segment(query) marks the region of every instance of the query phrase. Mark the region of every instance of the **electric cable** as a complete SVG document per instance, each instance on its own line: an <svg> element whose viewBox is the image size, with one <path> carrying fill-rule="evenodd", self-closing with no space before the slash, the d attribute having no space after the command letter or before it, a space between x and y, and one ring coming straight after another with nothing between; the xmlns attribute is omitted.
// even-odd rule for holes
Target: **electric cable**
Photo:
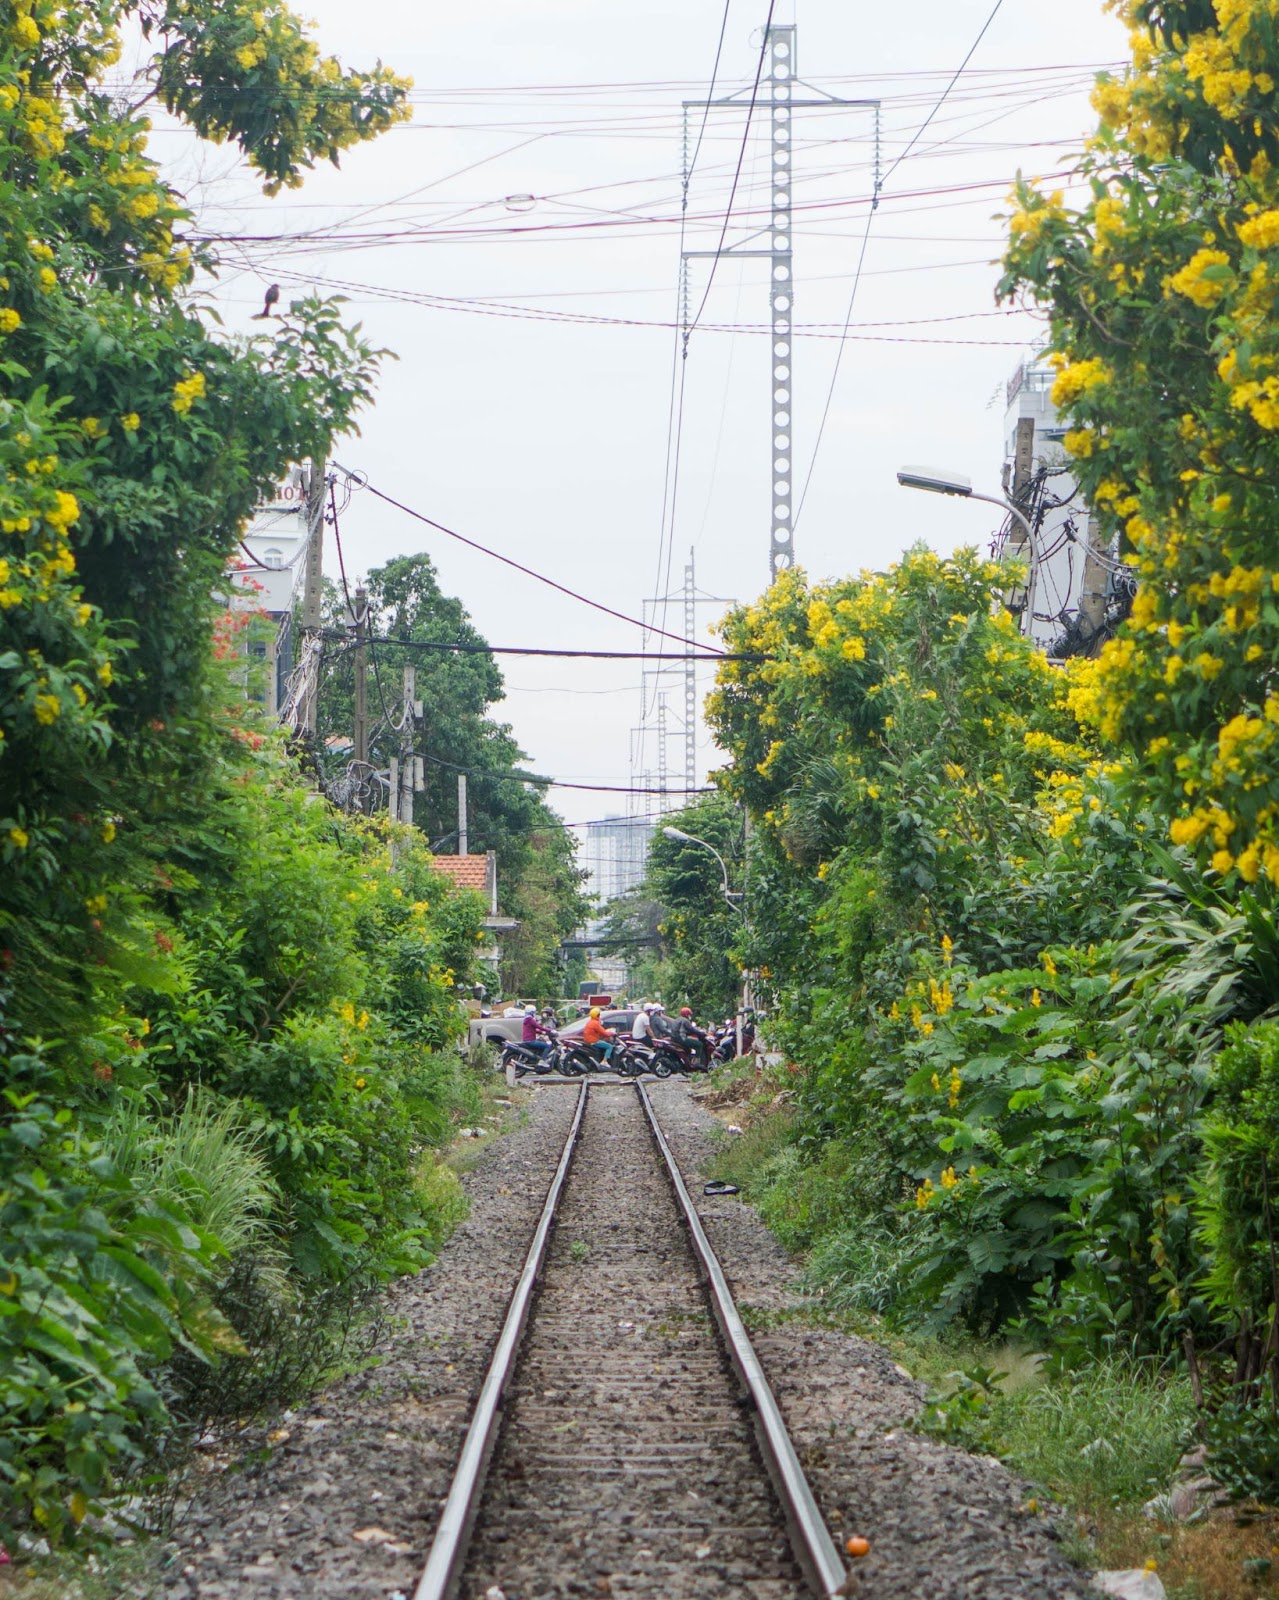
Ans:
<svg viewBox="0 0 1279 1600"><path fill-rule="evenodd" d="M665 565L668 577L674 538L674 514L677 501L687 369L688 331L680 326L684 316L684 254L690 186L706 134L712 100L717 86L731 0L725 0L710 81L698 134L691 157L686 161L682 174L679 233L681 276L677 286L670 394L668 410L662 505L657 562L657 580L660 587L663 568L663 549L667 549ZM648 719L646 701L642 686L641 725ZM667 610L664 602L662 614L662 629L667 619Z"/></svg>
<svg viewBox="0 0 1279 1600"><path fill-rule="evenodd" d="M353 618L358 626L367 621L367 603L363 619L357 613L349 590L342 548L335 491L335 477L331 473L328 480L331 514L342 585L349 615ZM383 689L375 651L373 650L370 638L367 634L364 641L368 648L368 658L373 670L374 681L386 726L393 732L401 732L412 708L406 707L405 718L397 724L389 711Z"/></svg>
<svg viewBox="0 0 1279 1600"><path fill-rule="evenodd" d="M768 39L777 0L769 0L769 4L743 131L719 237L700 304L686 333L686 339L696 327L704 310L713 286L716 271L723 252L747 148L768 46Z"/></svg>
<svg viewBox="0 0 1279 1600"><path fill-rule="evenodd" d="M468 776L499 781L509 781L548 787L608 793L667 795L709 794L720 792L713 787L688 788L683 786L659 788L581 783L556 779L530 773L489 771L464 766L427 754L423 759L430 764Z"/></svg>
<svg viewBox="0 0 1279 1600"><path fill-rule="evenodd" d="M441 653L512 656L666 662L682 664L691 659L718 664L732 662L765 663L776 658L762 653L704 653L691 656L687 653L663 653L539 647L494 646L479 642L431 641L368 635L366 642L387 646ZM346 636L333 633L330 637L339 640Z"/></svg>
<svg viewBox="0 0 1279 1600"><path fill-rule="evenodd" d="M850 292L844 327L844 335L837 346L832 373L802 492L791 528L797 528L812 478L831 408L854 309L873 218L877 207L880 193L909 154L941 108L965 70L1001 8L1004 0L996 0L993 7L972 45L915 134L893 162L881 181L876 186L876 194L868 214L859 257Z"/></svg>
<svg viewBox="0 0 1279 1600"><path fill-rule="evenodd" d="M590 598L519 562L452 529L395 499L367 482L361 483L357 485L401 512L478 551L595 610L648 632L654 632L677 643L705 651L710 655L721 657L725 652L679 635L655 628ZM346 468L338 467L339 471L348 472Z"/></svg>

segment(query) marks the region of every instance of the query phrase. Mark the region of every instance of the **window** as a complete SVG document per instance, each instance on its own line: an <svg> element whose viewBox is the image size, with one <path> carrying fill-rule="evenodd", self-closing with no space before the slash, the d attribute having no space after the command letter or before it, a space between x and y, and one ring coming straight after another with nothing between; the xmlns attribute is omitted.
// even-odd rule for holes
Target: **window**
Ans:
<svg viewBox="0 0 1279 1600"><path fill-rule="evenodd" d="M283 555L281 550L277 548L270 548L262 555L262 563L266 568L279 569L283 567Z"/></svg>

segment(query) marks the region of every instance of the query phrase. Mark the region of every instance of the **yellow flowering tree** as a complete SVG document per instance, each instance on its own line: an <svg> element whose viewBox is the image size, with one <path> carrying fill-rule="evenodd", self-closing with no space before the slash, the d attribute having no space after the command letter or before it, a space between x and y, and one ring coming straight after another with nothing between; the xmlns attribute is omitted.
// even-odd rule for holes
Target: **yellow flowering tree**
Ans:
<svg viewBox="0 0 1279 1600"><path fill-rule="evenodd" d="M911 919L932 919L956 936L961 918L982 922L974 907L1011 901L1035 878L1028 858L1087 831L1085 786L1100 770L1067 702L1071 687L1019 633L996 599L1008 573L969 550L944 560L921 546L888 570L810 586L801 571L781 576L759 600L730 614L722 631L738 659L723 665L707 713L732 761L720 781L754 818L753 894L764 899L752 927L754 965L769 967L778 990L811 973L814 919L827 918L826 931L856 965L848 942L871 932L846 899L862 895L869 869L884 907ZM1054 937L1039 918L1025 937L1028 960Z"/></svg>
<svg viewBox="0 0 1279 1600"><path fill-rule="evenodd" d="M1145 820L1112 804L1111 774L1077 708L1090 692L1089 662L1059 672L1021 635L999 602L1010 574L968 550L946 558L916 547L888 570L810 586L799 571L783 575L759 600L730 614L723 631L737 658L722 665L708 713L732 761L719 780L752 814L747 941L769 1011L769 1036L799 1065L797 1161L776 1188L796 1187L813 1219L801 1244L847 1228L851 1260L882 1245L889 1298L907 1315L994 1322L1029 1309L1038 1289L1072 1275L1071 1205L1106 1188L1126 1199L1093 1206L1090 1254L1101 1265L1086 1289L1097 1305L1129 1305L1137 1323L1154 1315L1157 1255L1159 1291L1176 1289L1194 1267L1185 1206L1166 1217L1128 1194L1157 1196L1187 1181L1201 1083L1171 1007L1146 1013L1131 1001L1128 972L1152 963L1118 954L1115 921L1151 872ZM1132 1160L1132 1127L1153 1117L1152 1106L1182 1131ZM1159 1071L1148 1070L1154 1039L1162 1050Z"/></svg>
<svg viewBox="0 0 1279 1600"><path fill-rule="evenodd" d="M322 452L369 395L378 355L341 324L334 305L307 298L288 307L268 335L231 340L202 318L190 293L197 266L216 273L217 259L190 243L184 198L162 180L147 148L150 125L141 108L153 97L207 138L235 141L269 190L298 183L307 168L403 119L407 85L380 66L352 73L321 57L298 18L276 0L252 6L197 0L13 0L0 17L0 813L0 947L29 996L48 983L50 926L63 926L76 946L111 923L116 896L105 885L133 833L129 815L146 811L180 769L190 784L199 741L182 722L208 701L212 596L247 512L290 461ZM139 67L132 107L110 80L125 37L140 30L152 53ZM46 918L44 942L32 934L35 905Z"/></svg>
<svg viewBox="0 0 1279 1600"><path fill-rule="evenodd" d="M1109 742L1126 750L1139 791L1157 804L1172 842L1193 849L1209 871L1238 881L1279 883L1279 697L1273 673L1279 654L1279 537L1275 534L1279 447L1279 123L1279 35L1271 0L1114 0L1130 28L1131 64L1121 76L1101 79L1093 97L1102 122L1079 163L1088 198L1074 207L1025 183L1018 187L1001 292L1048 305L1057 372L1052 398L1074 419L1066 441L1085 491L1140 580L1131 619L1075 688L1074 708Z"/></svg>

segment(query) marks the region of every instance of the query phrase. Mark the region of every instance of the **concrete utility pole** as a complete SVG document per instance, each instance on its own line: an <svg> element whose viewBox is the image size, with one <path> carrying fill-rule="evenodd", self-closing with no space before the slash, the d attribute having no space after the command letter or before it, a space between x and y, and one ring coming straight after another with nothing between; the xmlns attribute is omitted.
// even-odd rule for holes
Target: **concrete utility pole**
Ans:
<svg viewBox="0 0 1279 1600"><path fill-rule="evenodd" d="M1085 641L1090 643L1097 637L1105 618L1108 572L1101 558L1099 526L1096 516L1089 514L1085 531L1084 563L1079 604L1079 617L1083 627Z"/></svg>
<svg viewBox="0 0 1279 1600"><path fill-rule="evenodd" d="M415 707L415 667L407 664L403 669L403 713L401 737L400 790L399 821L409 824L413 823L416 760L413 749L416 726L414 713Z"/></svg>
<svg viewBox="0 0 1279 1600"><path fill-rule="evenodd" d="M1012 480L1008 490L1011 500L1020 507L1032 477L1035 434L1035 418L1019 417L1016 426ZM1025 530L1014 519L1006 547L1007 554L1026 560L1027 566L1027 580L1023 601L1022 630L1029 638L1033 636L1034 553ZM1019 597L1016 590L1010 590L1005 598L1009 610L1015 610Z"/></svg>
<svg viewBox="0 0 1279 1600"><path fill-rule="evenodd" d="M355 589L354 602L355 649L354 654L354 720L353 737L355 762L367 763L368 757L367 674L367 637L368 601L367 592L362 585Z"/></svg>
<svg viewBox="0 0 1279 1600"><path fill-rule="evenodd" d="M469 854L469 843L467 809L467 775L459 772L457 779L458 827L457 852L459 856Z"/></svg>
<svg viewBox="0 0 1279 1600"><path fill-rule="evenodd" d="M306 519L307 535L302 613L302 628L304 636L317 634L322 628L322 579L323 533L326 492L326 464L324 460L311 461L307 483ZM305 733L314 734L316 728L319 675L317 671L300 709L300 722Z"/></svg>

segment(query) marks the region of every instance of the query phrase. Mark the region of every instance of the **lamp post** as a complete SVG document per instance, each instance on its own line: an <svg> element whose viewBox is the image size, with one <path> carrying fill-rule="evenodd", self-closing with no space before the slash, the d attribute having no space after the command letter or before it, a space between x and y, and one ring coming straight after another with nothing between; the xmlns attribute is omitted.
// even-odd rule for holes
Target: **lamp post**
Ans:
<svg viewBox="0 0 1279 1600"><path fill-rule="evenodd" d="M680 841L693 843L704 848L714 855L721 868L722 878L722 892L729 905L744 915L744 909L738 902L742 899L741 895L730 890L726 864L718 850L707 841L688 834L679 829L669 825L663 827L662 831L666 836Z"/></svg>
<svg viewBox="0 0 1279 1600"><path fill-rule="evenodd" d="M728 904L745 918L745 910L741 894L730 890L726 864L720 852L707 841L691 835L671 825L665 825L662 830L664 835L675 840L692 843L709 851L716 859L720 866L722 875L722 893ZM742 1002L739 997L736 1020L737 1054L741 1057L743 1042L743 1025Z"/></svg>
<svg viewBox="0 0 1279 1600"><path fill-rule="evenodd" d="M1034 570L1038 555L1035 539L1035 531L1027 518L1009 498L974 491L970 480L963 475L923 466L906 466L897 471L897 480L899 485L935 493L980 501L999 506L1012 516L1021 526L1025 533L1031 560L1031 569L1028 577L1026 607L1033 623L1033 608Z"/></svg>

